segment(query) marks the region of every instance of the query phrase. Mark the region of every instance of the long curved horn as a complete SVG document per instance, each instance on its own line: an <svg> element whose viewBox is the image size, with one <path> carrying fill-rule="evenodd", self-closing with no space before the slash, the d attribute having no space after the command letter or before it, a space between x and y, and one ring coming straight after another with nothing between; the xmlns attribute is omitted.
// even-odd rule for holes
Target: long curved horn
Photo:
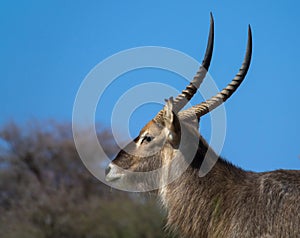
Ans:
<svg viewBox="0 0 300 238"><path fill-rule="evenodd" d="M241 67L239 71L231 82L220 92L211 98L205 101L186 110L179 113L179 117L182 119L188 118L196 115L198 119L202 116L213 110L227 100L237 89L240 85L244 79L246 75L250 65L252 52L252 34L250 25L249 24L248 31L248 39L246 53Z"/></svg>
<svg viewBox="0 0 300 238"><path fill-rule="evenodd" d="M198 71L191 82L189 84L174 100L173 109L174 112L178 113L187 103L193 96L197 91L197 90L205 77L210 65L211 60L213 51L214 39L214 21L212 13L210 13L210 28L207 46L204 58L200 67ZM153 120L157 122L159 122L162 120L163 110L161 110L155 117Z"/></svg>

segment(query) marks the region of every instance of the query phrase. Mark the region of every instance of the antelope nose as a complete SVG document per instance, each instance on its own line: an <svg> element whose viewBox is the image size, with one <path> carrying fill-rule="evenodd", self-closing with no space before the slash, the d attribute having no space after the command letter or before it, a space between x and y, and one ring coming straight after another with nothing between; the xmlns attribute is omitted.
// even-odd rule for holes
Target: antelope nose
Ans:
<svg viewBox="0 0 300 238"><path fill-rule="evenodd" d="M105 170L105 175L106 175L105 177L106 181L111 182L119 179L124 175L120 169L119 167L114 164L110 163Z"/></svg>
<svg viewBox="0 0 300 238"><path fill-rule="evenodd" d="M105 174L107 177L108 174L111 170L111 165L109 164L105 170Z"/></svg>

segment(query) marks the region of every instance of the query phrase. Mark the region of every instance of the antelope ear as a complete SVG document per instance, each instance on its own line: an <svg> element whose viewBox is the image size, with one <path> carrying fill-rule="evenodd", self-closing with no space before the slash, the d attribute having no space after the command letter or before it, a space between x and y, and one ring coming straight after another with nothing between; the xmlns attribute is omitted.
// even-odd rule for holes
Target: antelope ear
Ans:
<svg viewBox="0 0 300 238"><path fill-rule="evenodd" d="M180 123L177 116L176 115L173 111L173 106L174 102L172 97L168 100L166 100L166 105L164 106L163 115L164 124L168 131L167 137L169 142L171 143L174 148L178 148L181 136Z"/></svg>
<svg viewBox="0 0 300 238"><path fill-rule="evenodd" d="M163 110L163 118L165 126L170 130L171 130L173 123L174 118L173 111L173 97L170 97L169 100L166 100L165 98L166 103Z"/></svg>

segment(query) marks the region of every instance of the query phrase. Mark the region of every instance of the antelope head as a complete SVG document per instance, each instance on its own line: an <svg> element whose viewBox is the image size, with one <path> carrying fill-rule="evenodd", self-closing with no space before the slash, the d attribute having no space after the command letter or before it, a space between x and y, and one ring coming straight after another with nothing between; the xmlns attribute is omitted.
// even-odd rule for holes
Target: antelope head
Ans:
<svg viewBox="0 0 300 238"><path fill-rule="evenodd" d="M221 91L213 97L184 111L180 111L194 95L205 77L209 67L213 51L214 35L214 21L211 14L210 25L210 29L206 51L203 61L198 71L188 86L175 99L171 98L167 100L163 109L151 120L144 126L137 137L120 151L114 160L110 163L106 169L106 180L113 183L126 184L134 183L141 184L141 186L146 186L150 184L150 180L158 184L165 178L165 174L169 172L173 161L177 158L183 158L179 164L188 166L195 158L196 151L199 154L201 137L198 131L198 124L201 117L227 100L239 86L247 74L251 59L252 49L252 38L250 25L248 29L248 40L246 54L242 65L239 71L231 82ZM153 172L154 171L160 171L156 173L153 173L145 179L145 177L134 176L143 173ZM177 165L173 168L179 169ZM206 151L201 152L206 154Z"/></svg>

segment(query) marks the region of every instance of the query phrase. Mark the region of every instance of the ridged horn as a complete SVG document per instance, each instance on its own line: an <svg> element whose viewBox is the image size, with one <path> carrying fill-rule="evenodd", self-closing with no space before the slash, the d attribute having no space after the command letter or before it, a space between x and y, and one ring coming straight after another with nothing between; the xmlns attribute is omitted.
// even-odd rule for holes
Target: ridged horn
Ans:
<svg viewBox="0 0 300 238"><path fill-rule="evenodd" d="M212 13L210 13L210 27L208 41L206 50L204 58L200 67L193 79L185 89L174 99L173 110L177 114L191 99L203 81L209 68L212 56L213 51L214 39L214 21ZM162 122L163 110L161 110L155 117L153 120L157 122Z"/></svg>
<svg viewBox="0 0 300 238"><path fill-rule="evenodd" d="M182 119L188 118L196 115L198 119L202 116L213 110L227 100L237 89L243 81L246 75L250 65L252 52L252 34L250 25L249 24L248 31L248 39L246 53L241 67L239 71L231 82L221 91L217 94L211 98L186 110L179 113L179 117Z"/></svg>

